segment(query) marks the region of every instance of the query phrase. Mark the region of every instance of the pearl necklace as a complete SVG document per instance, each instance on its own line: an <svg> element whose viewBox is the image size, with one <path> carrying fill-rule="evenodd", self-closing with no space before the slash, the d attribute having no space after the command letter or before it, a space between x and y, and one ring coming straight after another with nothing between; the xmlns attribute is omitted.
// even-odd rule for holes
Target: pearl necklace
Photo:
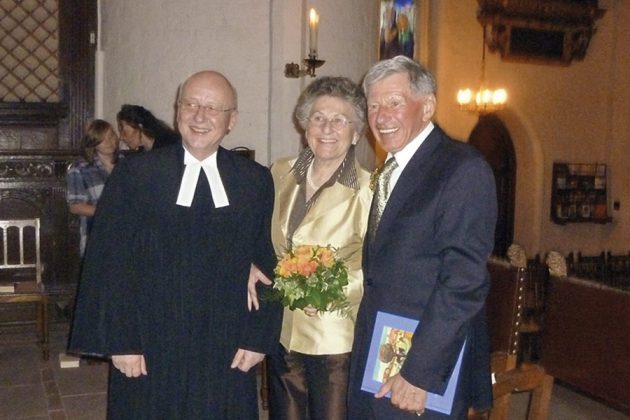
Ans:
<svg viewBox="0 0 630 420"><path fill-rule="evenodd" d="M306 179L308 184L311 188L313 191L317 191L319 187L317 187L314 183L312 179L312 170L313 164L311 163L306 172Z"/></svg>

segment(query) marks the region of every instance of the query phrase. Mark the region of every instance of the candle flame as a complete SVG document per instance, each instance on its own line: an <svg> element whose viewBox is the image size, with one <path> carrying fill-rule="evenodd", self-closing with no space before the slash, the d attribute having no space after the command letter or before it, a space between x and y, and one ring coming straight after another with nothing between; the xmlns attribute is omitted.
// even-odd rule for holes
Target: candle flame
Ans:
<svg viewBox="0 0 630 420"><path fill-rule="evenodd" d="M309 21L310 25L314 25L316 26L319 22L319 16L315 9L313 8L310 9L309 17Z"/></svg>

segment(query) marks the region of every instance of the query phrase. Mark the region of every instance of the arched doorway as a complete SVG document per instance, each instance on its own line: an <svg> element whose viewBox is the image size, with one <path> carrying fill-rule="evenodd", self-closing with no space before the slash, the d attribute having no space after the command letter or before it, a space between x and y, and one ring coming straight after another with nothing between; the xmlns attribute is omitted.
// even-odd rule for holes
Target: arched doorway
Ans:
<svg viewBox="0 0 630 420"><path fill-rule="evenodd" d="M493 255L505 256L507 249L513 241L514 229L514 212L516 168L516 157L514 147L510 135L502 121L495 114L481 115L469 138L469 143L480 150L492 168L495 177L497 194L498 210L498 215L495 233L495 245Z"/></svg>

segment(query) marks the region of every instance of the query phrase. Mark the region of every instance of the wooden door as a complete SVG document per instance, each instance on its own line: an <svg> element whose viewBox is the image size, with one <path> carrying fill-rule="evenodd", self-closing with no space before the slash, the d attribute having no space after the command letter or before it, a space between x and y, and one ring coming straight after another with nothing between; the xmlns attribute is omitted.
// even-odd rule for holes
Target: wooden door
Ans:
<svg viewBox="0 0 630 420"><path fill-rule="evenodd" d="M497 116L490 114L481 116L469 139L469 143L479 149L489 163L494 173L496 184L498 208L498 216L495 233L495 246L492 254L499 256L505 256L508 248L513 242L516 165L516 156L510 135L505 126Z"/></svg>

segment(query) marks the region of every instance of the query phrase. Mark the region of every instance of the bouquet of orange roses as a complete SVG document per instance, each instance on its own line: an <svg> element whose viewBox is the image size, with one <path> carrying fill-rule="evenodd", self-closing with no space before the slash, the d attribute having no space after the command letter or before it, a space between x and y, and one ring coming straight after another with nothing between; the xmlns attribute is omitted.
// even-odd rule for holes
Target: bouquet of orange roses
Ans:
<svg viewBox="0 0 630 420"><path fill-rule="evenodd" d="M275 269L274 295L283 305L292 309L303 309L309 305L320 311L336 311L347 318L350 314L350 306L343 289L348 285L348 274L347 269L343 261L337 258L336 249L330 246L308 245L301 245L281 256Z"/></svg>

